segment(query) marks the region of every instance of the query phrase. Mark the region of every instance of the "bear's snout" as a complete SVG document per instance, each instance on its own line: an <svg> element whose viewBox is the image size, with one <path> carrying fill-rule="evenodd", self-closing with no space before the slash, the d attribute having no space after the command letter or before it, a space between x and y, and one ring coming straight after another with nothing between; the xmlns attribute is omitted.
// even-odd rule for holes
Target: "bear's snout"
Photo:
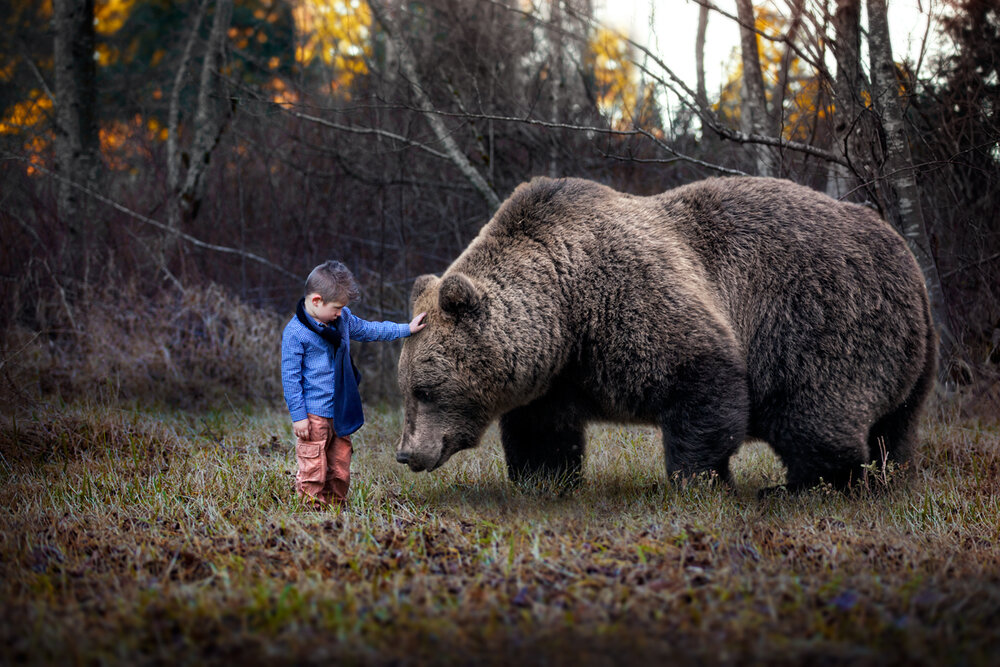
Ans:
<svg viewBox="0 0 1000 667"><path fill-rule="evenodd" d="M396 452L396 458L397 462L408 466L412 472L417 472L433 469L439 457L440 452L427 452L418 447L414 447L414 440L404 437Z"/></svg>

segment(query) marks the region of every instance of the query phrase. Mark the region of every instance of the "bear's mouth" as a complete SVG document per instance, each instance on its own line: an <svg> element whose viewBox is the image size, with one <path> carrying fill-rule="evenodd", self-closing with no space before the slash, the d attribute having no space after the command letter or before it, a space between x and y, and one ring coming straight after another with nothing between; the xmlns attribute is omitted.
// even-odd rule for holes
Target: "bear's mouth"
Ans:
<svg viewBox="0 0 1000 667"><path fill-rule="evenodd" d="M441 447L435 460L431 463L427 463L427 459L423 457L410 457L407 463L411 471L416 472L425 471L429 473L441 467L457 452L474 446L476 440L457 436L445 436L442 441Z"/></svg>
<svg viewBox="0 0 1000 667"><path fill-rule="evenodd" d="M401 461L405 463L412 472L431 472L441 466L447 458L444 454L443 448L439 450L437 458L429 462L429 458L424 456L411 454Z"/></svg>

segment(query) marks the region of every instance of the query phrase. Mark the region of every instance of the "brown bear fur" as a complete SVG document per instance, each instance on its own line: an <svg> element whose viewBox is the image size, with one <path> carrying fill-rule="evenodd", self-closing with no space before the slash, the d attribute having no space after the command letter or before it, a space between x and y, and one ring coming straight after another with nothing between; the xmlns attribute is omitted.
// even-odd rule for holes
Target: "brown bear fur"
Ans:
<svg viewBox="0 0 1000 667"><path fill-rule="evenodd" d="M649 197L632 196L586 180L537 178L518 187L442 277L423 276L413 285L413 312L428 311L428 327L405 342L399 364L399 384L405 398L405 423L396 458L418 471L437 468L457 451L476 445L487 425L498 416L509 475L516 481L530 475L578 477L583 461L585 424L595 420L656 424L662 429L668 474L716 471L728 479L728 460L747 437L767 441L787 466L789 487L810 487L821 480L846 485L873 458L905 459L914 441L918 417L935 375L936 340L921 274L903 239L873 212L783 180L758 178L709 179Z"/></svg>

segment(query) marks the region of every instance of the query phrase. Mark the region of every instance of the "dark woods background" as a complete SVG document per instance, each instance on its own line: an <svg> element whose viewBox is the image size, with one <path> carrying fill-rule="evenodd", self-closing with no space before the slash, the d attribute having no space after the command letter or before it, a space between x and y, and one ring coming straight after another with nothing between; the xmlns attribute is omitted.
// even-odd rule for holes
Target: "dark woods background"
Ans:
<svg viewBox="0 0 1000 667"><path fill-rule="evenodd" d="M354 311L366 318L406 321L410 283L420 273L443 271L516 185L535 175L587 177L635 194L650 194L707 176L743 173L781 176L876 208L908 237L927 278L943 340L942 382L964 387L986 406L997 399L1000 325L1000 1L960 0L935 5L918 62L902 62L889 49L884 0L786 0L705 4L693 30L704 40L706 22L726 22L741 38L720 91L706 91L702 67L695 81L675 77L670 61L703 60L701 53L650 53L598 25L591 0L430 0L419 2L340 0L53 0L0 2L0 174L0 266L3 396L31 403L41 395L125 397L196 407L228 400L279 400L277 361L280 330L312 265L338 257L352 267L365 293ZM393 398L396 346L371 344L362 350L368 400Z"/></svg>

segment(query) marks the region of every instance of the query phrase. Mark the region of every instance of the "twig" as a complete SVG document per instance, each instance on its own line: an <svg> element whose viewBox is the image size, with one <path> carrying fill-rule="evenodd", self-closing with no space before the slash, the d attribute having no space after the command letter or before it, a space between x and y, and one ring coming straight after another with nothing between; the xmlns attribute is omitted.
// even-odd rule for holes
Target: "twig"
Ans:
<svg viewBox="0 0 1000 667"><path fill-rule="evenodd" d="M42 331L36 331L32 337L20 347L12 353L6 357L0 360L0 369L3 369L6 364L7 364L8 360L18 355L21 351L25 349L40 335L41 335Z"/></svg>
<svg viewBox="0 0 1000 667"><path fill-rule="evenodd" d="M292 116L328 127L332 129L359 134L371 134L392 139L418 148L439 158L447 160L451 160L450 156L434 149L422 143L394 133L378 128L364 128L340 124L321 118L292 110L285 110Z"/></svg>
<svg viewBox="0 0 1000 667"><path fill-rule="evenodd" d="M64 177L47 168L29 161L24 157L4 152L4 159L10 159L30 163L33 168L55 179L68 184L98 201L107 205L139 221L165 231L176 233L179 238L197 247L218 252L242 256L266 266L296 281L301 280L299 276L272 262L260 256L253 253L226 246L208 243L186 233L171 229L168 225L148 217L96 192L89 188Z"/></svg>

